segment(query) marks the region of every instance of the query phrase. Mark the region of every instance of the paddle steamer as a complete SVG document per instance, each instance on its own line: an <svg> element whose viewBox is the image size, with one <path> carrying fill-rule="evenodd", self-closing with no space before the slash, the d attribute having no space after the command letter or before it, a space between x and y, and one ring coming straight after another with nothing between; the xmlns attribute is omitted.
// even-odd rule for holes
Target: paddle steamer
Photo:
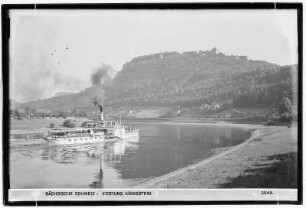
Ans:
<svg viewBox="0 0 306 208"><path fill-rule="evenodd" d="M51 144L72 144L89 143L102 142L118 138L125 139L139 137L139 129L133 129L127 126L122 125L121 121L105 120L104 119L103 111L100 107L100 116L99 121L86 121L82 123L81 127L77 128L61 128L51 129L44 133L44 139Z"/></svg>

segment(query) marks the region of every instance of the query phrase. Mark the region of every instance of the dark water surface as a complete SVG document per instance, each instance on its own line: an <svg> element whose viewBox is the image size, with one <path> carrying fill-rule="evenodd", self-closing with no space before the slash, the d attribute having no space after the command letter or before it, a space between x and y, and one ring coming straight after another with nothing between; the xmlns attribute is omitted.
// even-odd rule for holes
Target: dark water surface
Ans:
<svg viewBox="0 0 306 208"><path fill-rule="evenodd" d="M242 142L250 136L250 133L240 129L235 128L208 126L196 124L173 124L151 123L134 123L134 127L142 129L141 130L139 139L121 140L95 144L50 146L37 135L31 137L27 136L12 137L10 141L10 180L11 188L126 188L134 185L144 179L163 175L196 162L212 156L211 149L226 147L236 145Z"/></svg>

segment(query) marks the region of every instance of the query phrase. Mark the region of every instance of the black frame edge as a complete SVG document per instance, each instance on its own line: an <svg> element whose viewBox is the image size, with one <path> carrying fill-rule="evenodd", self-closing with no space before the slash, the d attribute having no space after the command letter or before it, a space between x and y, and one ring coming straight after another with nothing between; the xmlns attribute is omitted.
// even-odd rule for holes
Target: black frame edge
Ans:
<svg viewBox="0 0 306 208"><path fill-rule="evenodd" d="M8 140L9 136L9 125L10 119L4 119L9 117L9 62L9 58L8 54L9 44L8 46L9 38L9 31L10 29L8 19L9 15L9 11L7 7L1 4L1 18L2 40L2 68L3 90L3 105L2 110L3 114L2 121L3 128L2 129L2 142L3 148L2 146L3 153L2 151L3 163L3 196L4 204L7 205L9 204L8 197L8 189L10 188L9 183L9 159L8 161L9 152L8 148L4 148L9 146Z"/></svg>
<svg viewBox="0 0 306 208"><path fill-rule="evenodd" d="M240 204L244 205L285 204L293 204L298 205L303 203L303 154L303 145L302 141L303 137L302 124L303 116L302 112L303 104L303 96L302 92L303 82L303 10L303 3L266 3L237 3L205 3L191 2L189 3L106 3L102 3L54 4L1 4L2 52L2 65L3 87L3 116L2 120L3 124L2 140L3 160L3 201L4 205L13 206L47 206L45 205L69 206L92 205L92 206L111 205L187 205L225 205L229 204L236 205ZM227 9L231 10L246 9L297 9L298 45L298 120L298 200L296 201L36 201L31 201L13 202L8 200L8 189L10 188L9 177L9 148L4 148L9 146L8 138L9 138L10 121L9 108L10 104L9 97L9 43L8 45L10 27L9 22L9 9L58 9L62 10L67 9L71 10L80 9L147 9L157 9L161 10L166 9L217 9Z"/></svg>
<svg viewBox="0 0 306 208"><path fill-rule="evenodd" d="M298 32L297 30L298 38L298 116L298 166L297 164L298 170L298 175L297 179L298 183L298 198L297 203L302 205L303 201L303 7L302 3L297 5L297 26Z"/></svg>

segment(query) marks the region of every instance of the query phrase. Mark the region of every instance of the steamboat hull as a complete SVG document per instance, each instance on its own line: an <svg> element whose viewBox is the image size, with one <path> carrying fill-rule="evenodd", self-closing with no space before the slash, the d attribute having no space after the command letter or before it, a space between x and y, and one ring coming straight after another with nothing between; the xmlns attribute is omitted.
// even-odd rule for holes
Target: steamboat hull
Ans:
<svg viewBox="0 0 306 208"><path fill-rule="evenodd" d="M123 137L123 139L136 138L140 137L139 136L139 132L133 132L129 133L126 133Z"/></svg>
<svg viewBox="0 0 306 208"><path fill-rule="evenodd" d="M138 138L139 136L139 130L134 130L128 131L122 130L124 131L119 131L114 133L114 136L118 138L125 139L134 138Z"/></svg>
<svg viewBox="0 0 306 208"><path fill-rule="evenodd" d="M45 139L49 144L50 145L67 145L80 144L95 143L104 142L105 140L105 136L102 136L98 137L86 137L68 138L62 138L56 139L48 137L45 138Z"/></svg>

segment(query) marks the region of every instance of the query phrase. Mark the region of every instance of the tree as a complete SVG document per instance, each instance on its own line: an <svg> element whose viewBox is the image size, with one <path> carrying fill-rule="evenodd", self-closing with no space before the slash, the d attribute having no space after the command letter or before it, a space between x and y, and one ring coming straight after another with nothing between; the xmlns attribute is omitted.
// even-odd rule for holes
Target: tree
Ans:
<svg viewBox="0 0 306 208"><path fill-rule="evenodd" d="M279 108L280 120L283 121L291 121L292 117L292 105L290 99L288 97L284 97L281 102Z"/></svg>
<svg viewBox="0 0 306 208"><path fill-rule="evenodd" d="M30 116L31 112L31 109L29 107L25 107L24 111L26 116Z"/></svg>
<svg viewBox="0 0 306 208"><path fill-rule="evenodd" d="M64 111L60 111L58 114L59 117L66 118L67 117L67 113Z"/></svg>
<svg viewBox="0 0 306 208"><path fill-rule="evenodd" d="M77 109L73 109L71 112L70 116L72 116L76 117L78 113L78 110Z"/></svg>
<svg viewBox="0 0 306 208"><path fill-rule="evenodd" d="M69 120L65 120L63 124L64 127L73 128L75 127L75 124L72 120L68 119Z"/></svg>
<svg viewBox="0 0 306 208"><path fill-rule="evenodd" d="M78 117L88 117L87 113L83 111L81 111L76 114Z"/></svg>
<svg viewBox="0 0 306 208"><path fill-rule="evenodd" d="M21 119L21 115L19 111L16 109L14 110L14 114L19 121Z"/></svg>
<svg viewBox="0 0 306 208"><path fill-rule="evenodd" d="M290 99L288 97L284 97L281 102L279 107L279 111L280 115L285 114L291 114L292 110L292 105Z"/></svg>
<svg viewBox="0 0 306 208"><path fill-rule="evenodd" d="M56 127L55 126L55 124L54 123L50 123L49 127L52 128Z"/></svg>

